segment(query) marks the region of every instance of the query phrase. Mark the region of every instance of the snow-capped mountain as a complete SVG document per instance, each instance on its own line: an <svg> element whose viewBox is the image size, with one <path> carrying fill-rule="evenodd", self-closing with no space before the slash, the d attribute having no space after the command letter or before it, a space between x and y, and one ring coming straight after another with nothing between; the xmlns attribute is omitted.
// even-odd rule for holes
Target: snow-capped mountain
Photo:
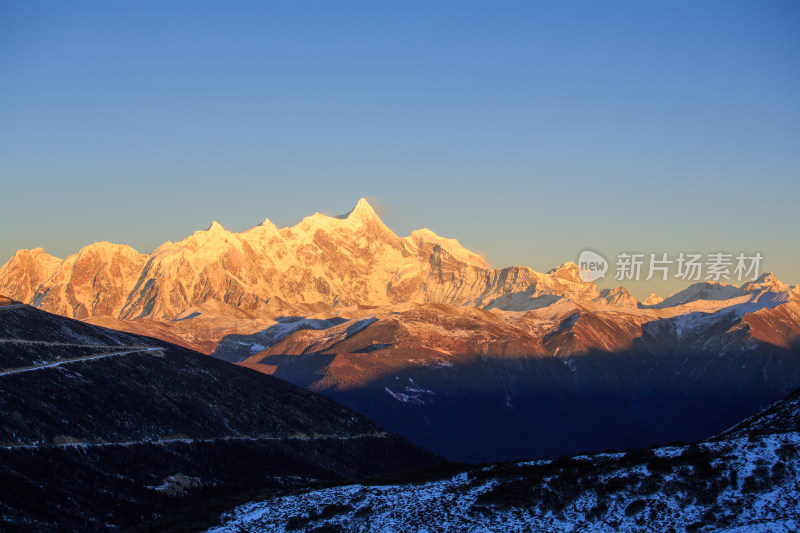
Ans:
<svg viewBox="0 0 800 533"><path fill-rule="evenodd" d="M623 287L619 287L612 289L605 289L601 291L599 296L592 301L601 302L610 305L620 307L630 307L635 308L639 306L639 302Z"/></svg>
<svg viewBox="0 0 800 533"><path fill-rule="evenodd" d="M656 293L653 293L645 299L642 303L645 306L652 306L656 305L660 303L664 300L661 296Z"/></svg>
<svg viewBox="0 0 800 533"><path fill-rule="evenodd" d="M144 318L167 321L198 313L219 317L272 317L352 305L385 305L404 302L423 303L431 302L522 309L565 298L592 298L598 296L594 285L581 282L574 264L569 263L544 275L523 266L492 270L481 257L462 247L456 240L441 237L425 228L400 238L384 225L367 201L362 198L349 214L335 218L316 213L292 227L279 229L268 220L243 233L231 233L215 222L205 231L199 231L177 243L166 242L147 256L128 247L106 243L93 243L62 261L38 249L18 251L0 270L0 294L70 318L108 317L126 320Z"/></svg>

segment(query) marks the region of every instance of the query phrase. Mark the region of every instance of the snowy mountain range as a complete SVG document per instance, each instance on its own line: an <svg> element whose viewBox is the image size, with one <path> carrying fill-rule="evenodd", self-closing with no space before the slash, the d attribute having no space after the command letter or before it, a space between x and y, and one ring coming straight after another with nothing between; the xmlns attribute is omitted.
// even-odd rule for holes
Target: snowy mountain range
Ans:
<svg viewBox="0 0 800 533"><path fill-rule="evenodd" d="M686 306L681 309L712 312L740 297L752 302L766 291L774 301L786 301L800 295L798 286L786 286L769 274L739 287L714 282L698 283L664 300L654 294L641 304L622 287L598 291L594 284L581 281L576 264L568 262L543 274L521 266L491 269L482 257L462 247L455 239L443 238L424 228L401 238L386 227L366 200L361 199L347 215L332 217L316 213L292 227L278 228L268 220L242 233L231 233L214 221L206 231L198 231L178 243L166 242L147 256L128 246L99 241L62 260L49 255L40 248L17 251L0 269L0 294L46 311L115 328L154 335L210 354L225 335L255 333L287 316L308 316L326 313L350 317L358 306L388 306L402 304L445 304L475 307L487 310L528 311L570 302L592 308L659 309Z"/></svg>
<svg viewBox="0 0 800 533"><path fill-rule="evenodd" d="M599 295L594 285L580 282L575 264L568 264L543 275L525 267L490 269L482 257L463 248L456 240L443 238L425 228L400 238L384 225L367 201L362 198L346 216L331 217L316 213L292 227L278 229L269 220L243 233L231 233L215 222L205 231L199 231L179 242L166 242L147 256L127 246L104 242L90 245L61 261L40 249L20 250L0 269L0 294L70 318L105 316L123 320L142 318L166 321L202 314L232 317L272 317L357 305L387 305L397 303L449 303L491 308L532 308L558 298L592 299Z"/></svg>
<svg viewBox="0 0 800 533"><path fill-rule="evenodd" d="M578 266L569 262L542 274L525 267L491 268L480 256L424 228L398 238L362 198L349 214L334 218L317 213L292 227L278 229L269 221L242 233L231 233L218 224L144 255L123 244L95 243L62 260L39 249L18 251L0 270L0 374L3 381L0 513L16 527L42 531L56 524L126 525L176 509L176 495L197 502L267 487L270 495L227 516L223 530L347 529L345 522L364 528L412 529L424 523L503 530L533 524L546 530L578 523L587 530L640 530L646 524L690 530L705 522L719 527L793 528L787 508L796 507L797 394L758 415L759 411L800 386L800 290L767 273L740 286L704 281L666 298L654 295L640 303L622 287L602 290L580 279ZM395 480L380 486L360 484L274 497L275 489L295 489L316 479L328 482L440 463L441 459L417 447L462 464L542 459L478 469L451 466L416 483ZM648 452L597 453L646 446ZM417 511L397 514L391 509L401 504ZM545 460L540 458L578 454L571 459ZM668 443L701 441L693 447Z"/></svg>
<svg viewBox="0 0 800 533"><path fill-rule="evenodd" d="M292 227L277 229L269 220L243 233L230 233L217 223L177 243L167 242L147 256L125 246L97 242L60 261L39 249L18 251L0 270L0 293L47 311L118 330L155 337L283 379L333 398L409 439L451 459L478 462L509 460L706 438L800 386L800 290L767 273L740 286L711 282L697 283L665 299L653 295L641 304L622 287L602 290L580 279L577 264L567 263L542 274L525 267L490 268L480 256L424 228L402 238L392 233L363 198L346 216L330 217L317 213Z"/></svg>

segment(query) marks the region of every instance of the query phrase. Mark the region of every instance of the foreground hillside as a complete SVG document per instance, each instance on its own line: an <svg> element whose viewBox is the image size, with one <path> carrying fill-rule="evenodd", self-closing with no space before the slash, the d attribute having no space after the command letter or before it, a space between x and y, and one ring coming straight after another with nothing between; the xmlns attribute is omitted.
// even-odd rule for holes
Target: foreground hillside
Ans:
<svg viewBox="0 0 800 533"><path fill-rule="evenodd" d="M345 532L388 531L629 531L707 531L790 532L800 528L800 391L763 413L712 440L696 444L562 458L526 463L496 465L422 480L407 481L386 479L380 482L292 492L261 502L244 505L223 516L222 525L210 531L220 532L316 530Z"/></svg>
<svg viewBox="0 0 800 533"><path fill-rule="evenodd" d="M344 479L434 464L437 460L360 416L327 399L288 383L150 338L100 328L46 313L4 298L0 302L0 516L5 528L36 531L95 530L132 525L161 516L171 509L249 490L275 488L305 483L310 479Z"/></svg>

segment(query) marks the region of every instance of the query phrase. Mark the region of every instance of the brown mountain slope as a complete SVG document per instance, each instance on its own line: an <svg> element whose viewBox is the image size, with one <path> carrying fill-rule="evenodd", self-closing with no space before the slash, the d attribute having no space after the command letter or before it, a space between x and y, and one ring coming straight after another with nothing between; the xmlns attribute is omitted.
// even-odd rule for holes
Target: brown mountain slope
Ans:
<svg viewBox="0 0 800 533"><path fill-rule="evenodd" d="M490 311L442 304L404 305L373 309L338 323L318 323L315 328L288 330L273 344L244 359L240 364L267 373L329 396L419 443L454 460L482 462L525 458L702 439L748 415L800 385L800 353L798 347L800 304L795 297L783 302L781 293L761 293L723 301L692 303L667 309L630 309L596 303L576 304L567 302L525 312ZM214 355L223 357L228 343L222 343ZM253 342L243 335L236 343Z"/></svg>

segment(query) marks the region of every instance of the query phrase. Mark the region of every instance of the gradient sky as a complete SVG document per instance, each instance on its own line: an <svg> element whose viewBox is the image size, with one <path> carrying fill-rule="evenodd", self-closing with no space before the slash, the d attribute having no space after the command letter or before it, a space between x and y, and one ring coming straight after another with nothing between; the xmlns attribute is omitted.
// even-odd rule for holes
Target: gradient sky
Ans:
<svg viewBox="0 0 800 533"><path fill-rule="evenodd" d="M525 264L543 272L590 247L612 258L619 252L761 251L765 268L791 284L800 278L800 2L213 2L5 2L0 7L0 264L20 248L40 247L61 258L94 241L126 243L148 253L163 241L180 239L216 219L230 230L241 231L268 218L283 227L315 212L346 213L361 196L371 198L387 224L402 236L423 225L482 254L496 267ZM675 292L684 282L627 283L634 295Z"/></svg>

